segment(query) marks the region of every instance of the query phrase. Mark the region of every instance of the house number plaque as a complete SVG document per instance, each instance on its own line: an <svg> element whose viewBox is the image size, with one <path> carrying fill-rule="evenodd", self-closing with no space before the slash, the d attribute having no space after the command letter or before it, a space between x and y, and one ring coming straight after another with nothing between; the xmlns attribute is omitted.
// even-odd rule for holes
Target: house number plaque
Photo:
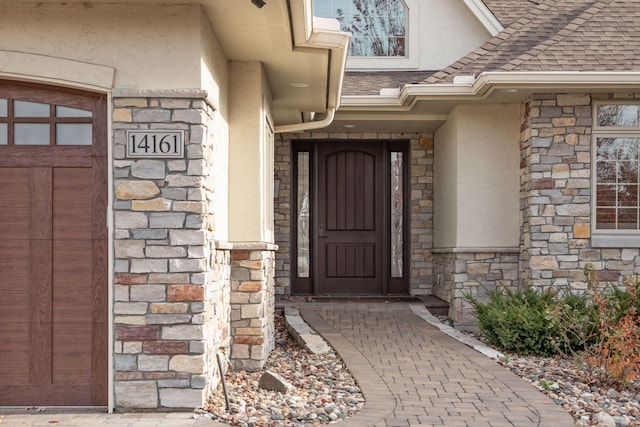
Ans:
<svg viewBox="0 0 640 427"><path fill-rule="evenodd" d="M126 133L127 147L126 154L128 158L184 158L184 131L141 130L128 130Z"/></svg>

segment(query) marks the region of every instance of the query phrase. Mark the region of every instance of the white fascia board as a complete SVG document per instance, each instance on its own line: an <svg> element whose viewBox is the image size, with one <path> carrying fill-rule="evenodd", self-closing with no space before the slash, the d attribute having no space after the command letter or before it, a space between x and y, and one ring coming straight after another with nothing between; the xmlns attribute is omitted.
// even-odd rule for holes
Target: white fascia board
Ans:
<svg viewBox="0 0 640 427"><path fill-rule="evenodd" d="M481 100L486 98L496 89L504 89L543 90L548 89L573 91L571 90L594 91L608 89L637 89L640 85L640 72L488 72L480 74L471 84L412 84L404 86L397 97L373 95L363 96L343 96L341 103L344 108L374 108L379 107L396 108L413 105L418 100L448 101L455 100Z"/></svg>
<svg viewBox="0 0 640 427"><path fill-rule="evenodd" d="M478 91L481 86L491 85L510 86L514 88L560 88L565 87L568 89L584 87L585 88L614 88L640 84L640 72L630 71L577 71L573 72L569 71L565 72L488 72L480 74L473 85Z"/></svg>
<svg viewBox="0 0 640 427"><path fill-rule="evenodd" d="M485 4L480 0L463 0L465 4L492 36L495 36L504 30L504 28L495 16Z"/></svg>

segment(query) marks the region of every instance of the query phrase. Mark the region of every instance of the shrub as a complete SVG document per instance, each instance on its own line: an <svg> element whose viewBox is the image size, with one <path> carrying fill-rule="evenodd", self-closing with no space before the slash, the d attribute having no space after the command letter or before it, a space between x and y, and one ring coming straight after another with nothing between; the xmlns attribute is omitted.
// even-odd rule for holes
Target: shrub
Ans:
<svg viewBox="0 0 640 427"><path fill-rule="evenodd" d="M585 274L593 295L593 303L597 312L597 320L595 336L595 344L587 347L579 357L587 368L590 379L598 384L622 387L628 383L640 378L640 315L638 310L639 300L638 290L640 286L640 282L631 276L624 276L624 289L609 286L605 291L601 291L593 266L589 265L585 269Z"/></svg>
<svg viewBox="0 0 640 427"><path fill-rule="evenodd" d="M488 291L488 302L482 302L467 294L466 299L472 304L476 311L480 329L486 337L488 342L506 351L527 355L550 355L557 352L554 339L557 330L557 326L551 313L555 305L555 293L550 290L540 291L530 287L523 290L515 291L509 289L495 290Z"/></svg>

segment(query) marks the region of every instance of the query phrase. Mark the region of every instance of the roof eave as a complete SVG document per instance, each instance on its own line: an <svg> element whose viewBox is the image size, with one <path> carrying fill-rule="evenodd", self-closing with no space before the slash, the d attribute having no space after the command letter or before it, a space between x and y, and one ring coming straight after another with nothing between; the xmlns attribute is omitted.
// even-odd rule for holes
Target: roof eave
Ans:
<svg viewBox="0 0 640 427"><path fill-rule="evenodd" d="M419 101L444 101L449 102L457 100L472 101L484 101L497 91L522 91L523 93L564 91L585 93L589 92L620 91L640 88L640 72L633 71L607 72L593 71L595 72L485 72L474 78L471 84L417 84L405 85L401 90L398 96L382 96L378 95L360 96L342 96L342 109L353 109L386 108L395 109L409 107Z"/></svg>

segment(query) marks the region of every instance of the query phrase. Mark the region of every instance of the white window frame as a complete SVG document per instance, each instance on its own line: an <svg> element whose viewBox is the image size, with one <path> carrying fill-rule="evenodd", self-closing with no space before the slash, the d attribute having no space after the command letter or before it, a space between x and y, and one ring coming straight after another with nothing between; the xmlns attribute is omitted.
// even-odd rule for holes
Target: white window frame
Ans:
<svg viewBox="0 0 640 427"><path fill-rule="evenodd" d="M635 248L640 247L640 229L635 230L631 229L618 230L604 229L597 229L596 224L597 192L597 138L636 138L640 139L640 127L597 126L597 116L598 108L603 105L635 105L640 106L640 101L636 100L604 100L593 102L592 109L592 130L591 153L591 190L591 247L614 248Z"/></svg>
<svg viewBox="0 0 640 427"><path fill-rule="evenodd" d="M419 21L420 13L418 0L398 0L405 4L405 55L393 57L372 57L348 56L346 68L349 70L365 70L414 69L419 67L419 49L420 45L419 28Z"/></svg>

